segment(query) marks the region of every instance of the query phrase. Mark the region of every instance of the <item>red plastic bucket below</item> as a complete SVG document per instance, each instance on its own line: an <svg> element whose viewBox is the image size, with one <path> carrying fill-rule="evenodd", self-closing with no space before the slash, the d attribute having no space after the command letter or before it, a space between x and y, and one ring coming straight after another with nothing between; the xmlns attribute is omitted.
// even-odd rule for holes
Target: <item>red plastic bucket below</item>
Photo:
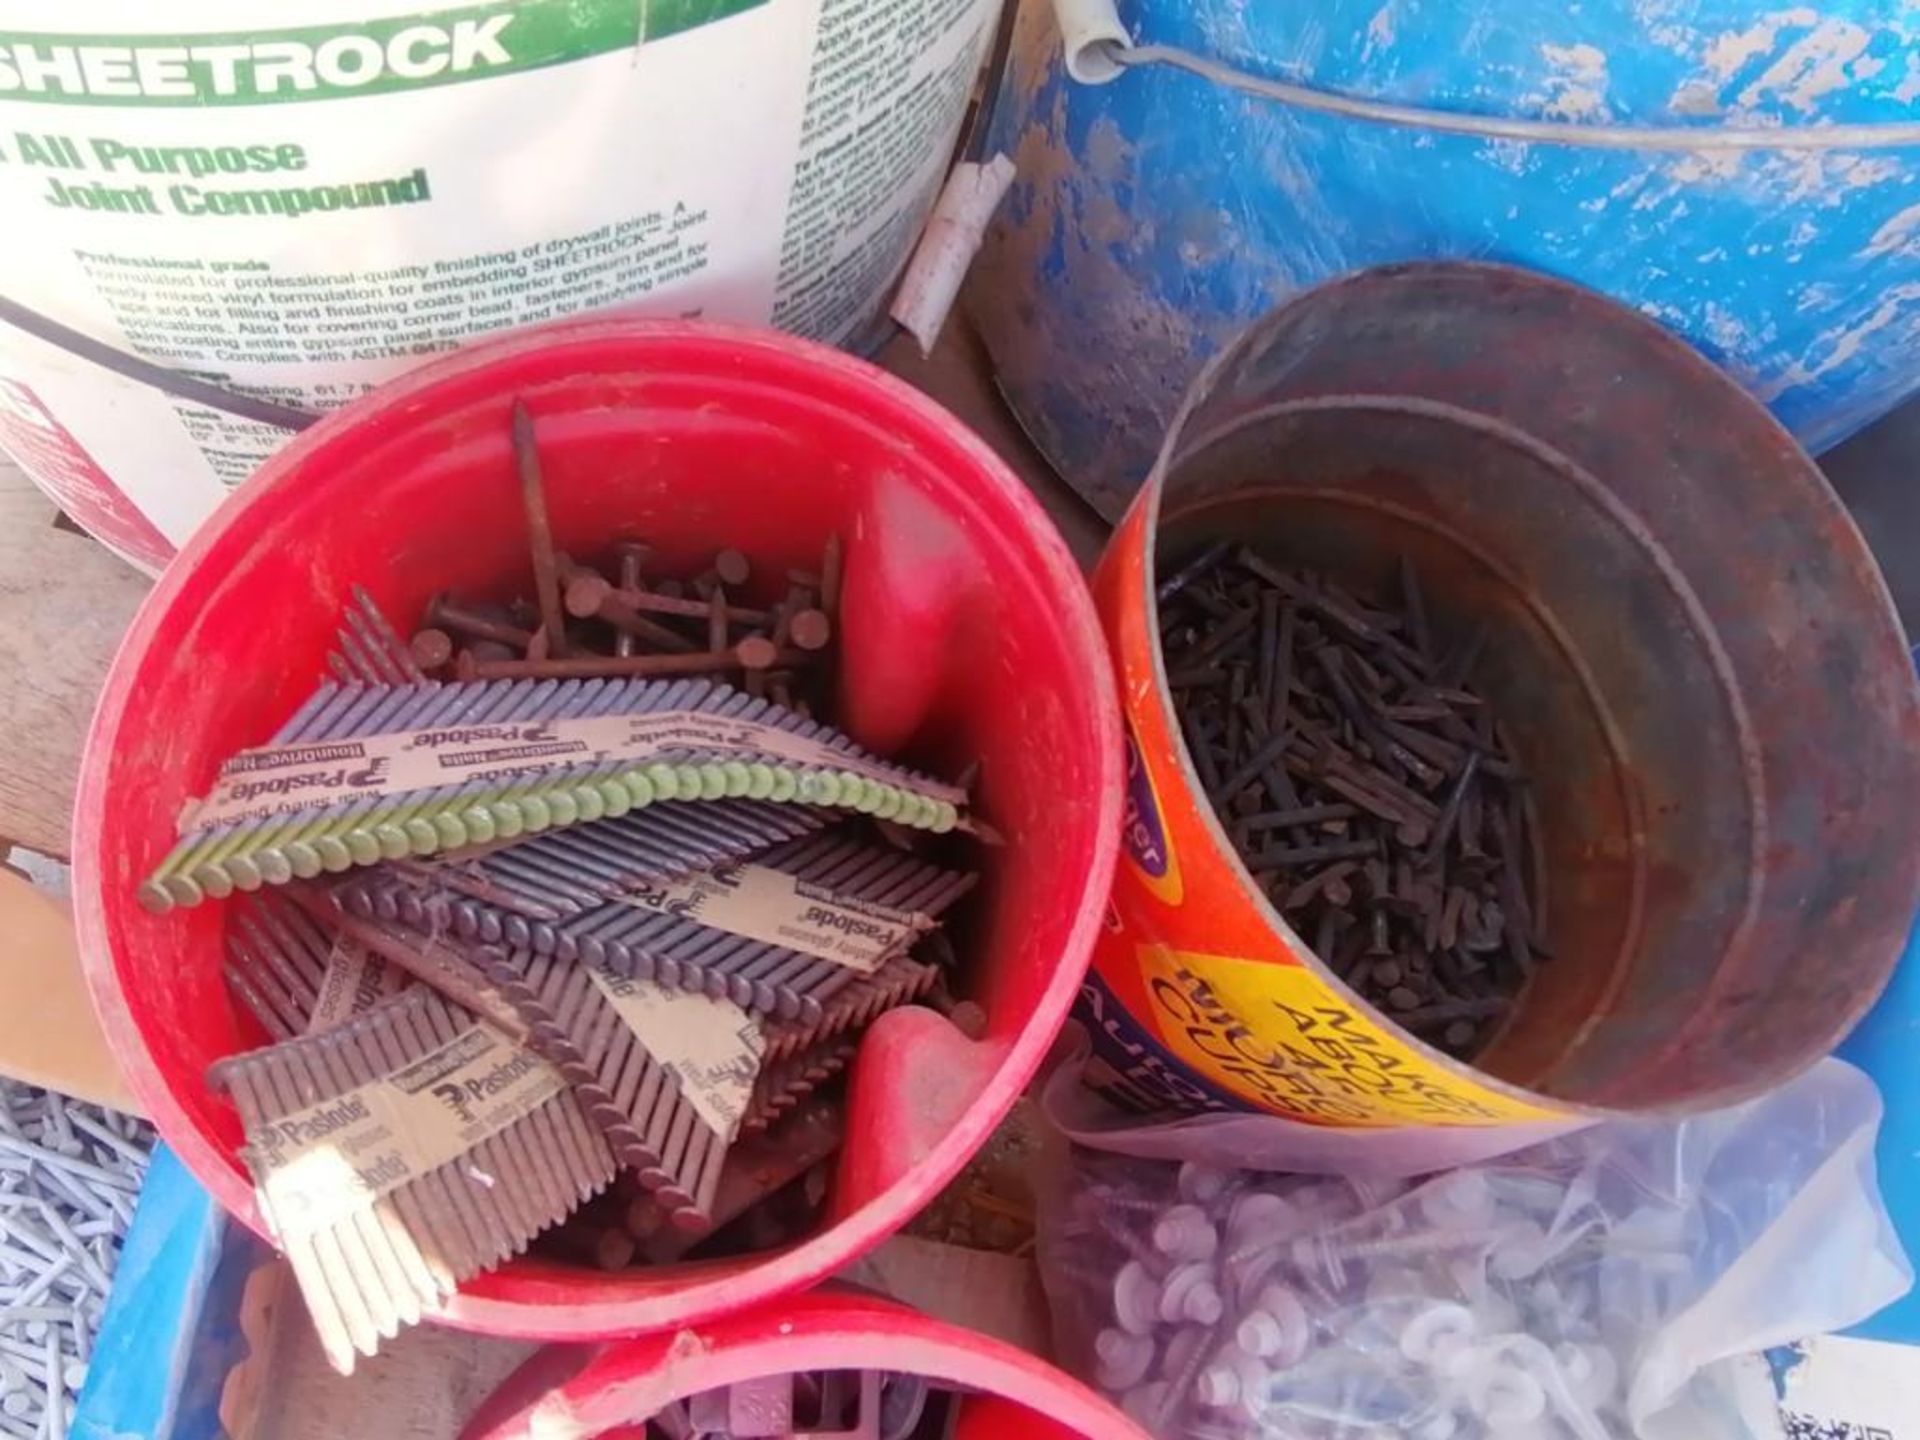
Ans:
<svg viewBox="0 0 1920 1440"><path fill-rule="evenodd" d="M954 1440L1147 1440L1146 1433L1093 1391L1033 1355L989 1337L946 1324L889 1302L847 1294L819 1293L681 1333L598 1347L554 1347L535 1355L489 1396L461 1433L460 1440L534 1440L538 1437L642 1439L645 1420L676 1400L713 1388L772 1374L865 1368L920 1375L938 1384L972 1391L963 1404Z"/></svg>
<svg viewBox="0 0 1920 1440"><path fill-rule="evenodd" d="M1122 782L1117 707L1102 639L1080 574L1044 513L989 449L931 401L861 361L785 337L683 324L603 321L565 325L480 346L414 373L350 405L299 438L244 485L179 556L139 613L110 674L83 764L74 840L76 912L91 990L121 1067L164 1138L225 1208L260 1229L234 1111L203 1082L209 1062L264 1040L228 999L220 978L223 906L152 917L135 903L135 885L167 849L182 802L206 789L224 755L265 738L317 683L348 587L364 583L387 613L410 621L435 591L524 593L528 560L509 443L509 404L522 397L536 419L557 543L587 557L624 534L647 538L666 566L693 569L724 543L758 558L765 573L814 564L830 533L845 537L841 720L863 743L950 775L978 759L977 806L1007 842L983 853L982 891L956 937L988 1026L973 1042L931 1010L908 1006L871 1027L849 1082L849 1135L821 1229L788 1250L746 1260L609 1274L525 1259L472 1283L448 1311L453 1323L488 1332L543 1338L598 1338L701 1320L816 1283L893 1232L960 1169L1029 1081L1078 989L1112 878Z"/></svg>

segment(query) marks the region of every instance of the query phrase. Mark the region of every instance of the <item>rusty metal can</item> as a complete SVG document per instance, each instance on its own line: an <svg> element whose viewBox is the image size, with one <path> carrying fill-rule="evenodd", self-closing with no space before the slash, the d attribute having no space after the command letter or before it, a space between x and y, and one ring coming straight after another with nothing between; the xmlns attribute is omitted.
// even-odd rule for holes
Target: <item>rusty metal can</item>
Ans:
<svg viewBox="0 0 1920 1440"><path fill-rule="evenodd" d="M1094 580L1128 720L1128 801L1123 861L1081 1009L1095 1040L1095 1081L1136 1110L1253 1110L1340 1126L1489 1125L1604 1113L1693 1110L1729 1103L1776 1085L1831 1049L1884 987L1920 893L1920 710L1897 619L1867 548L1814 464L1762 409L1708 362L1652 322L1581 288L1505 267L1447 263L1367 270L1302 295L1252 327L1196 382ZM1412 562L1425 580L1435 628L1485 627L1479 686L1504 718L1536 801L1552 904L1541 965L1490 1045L1468 1065L1426 1045L1344 984L1262 894L1208 803L1174 710L1156 607L1156 583L1223 538L1319 571L1363 597L1391 593L1397 568Z"/></svg>

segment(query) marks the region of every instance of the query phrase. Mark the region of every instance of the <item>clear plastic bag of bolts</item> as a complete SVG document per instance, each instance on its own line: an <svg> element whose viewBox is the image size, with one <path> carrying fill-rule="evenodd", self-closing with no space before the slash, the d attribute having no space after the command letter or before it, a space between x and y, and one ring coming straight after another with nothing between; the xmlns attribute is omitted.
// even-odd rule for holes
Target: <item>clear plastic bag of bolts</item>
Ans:
<svg viewBox="0 0 1920 1440"><path fill-rule="evenodd" d="M1882 1209L1872 1159L1881 1101L1870 1079L1831 1060L1766 1098L1692 1119L1608 1121L1496 1159L1417 1178L1281 1174L1147 1161L1077 1148L1043 1193L1040 1258L1062 1356L1161 1440L1624 1440L1741 1440L1758 1433L1743 1415L1732 1360L1766 1347L1845 1327L1906 1291L1913 1274Z"/></svg>

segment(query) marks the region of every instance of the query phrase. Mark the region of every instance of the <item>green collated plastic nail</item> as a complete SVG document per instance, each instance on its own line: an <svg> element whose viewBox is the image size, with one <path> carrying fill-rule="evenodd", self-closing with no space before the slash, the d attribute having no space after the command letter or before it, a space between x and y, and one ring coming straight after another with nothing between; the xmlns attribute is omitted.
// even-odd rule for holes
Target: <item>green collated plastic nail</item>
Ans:
<svg viewBox="0 0 1920 1440"><path fill-rule="evenodd" d="M656 799L662 801L673 801L681 798L681 787L679 774L675 767L662 762L656 762L646 767L643 773L653 783Z"/></svg>
<svg viewBox="0 0 1920 1440"><path fill-rule="evenodd" d="M654 783L645 772L638 770L623 772L620 782L627 792L633 808L646 808L654 802L656 795Z"/></svg>
<svg viewBox="0 0 1920 1440"><path fill-rule="evenodd" d="M518 798L516 802L522 814L525 832L530 834L543 832L552 826L553 816L545 798L537 794L528 794Z"/></svg>
<svg viewBox="0 0 1920 1440"><path fill-rule="evenodd" d="M697 767L700 777L701 798L707 800L715 800L727 797L728 781L725 766L716 761L701 762Z"/></svg>
<svg viewBox="0 0 1920 1440"><path fill-rule="evenodd" d="M753 782L753 777L750 767L744 762L737 760L730 760L723 763L722 768L726 778L726 795L730 798L740 798L749 795Z"/></svg>
<svg viewBox="0 0 1920 1440"><path fill-rule="evenodd" d="M570 826L581 821L582 817L574 788L569 786L551 791L545 797L550 812L552 825L558 827Z"/></svg>
<svg viewBox="0 0 1920 1440"><path fill-rule="evenodd" d="M628 788L617 777L606 777L596 783L602 809L602 818L616 819L627 813L634 803Z"/></svg>
<svg viewBox="0 0 1920 1440"><path fill-rule="evenodd" d="M750 780L746 797L756 800L766 800L773 794L775 785L775 772L772 767L759 761L747 764Z"/></svg>
<svg viewBox="0 0 1920 1440"><path fill-rule="evenodd" d="M959 817L958 810L951 802L942 800L934 802L935 810L931 823L926 827L936 833L948 833L957 825Z"/></svg>
<svg viewBox="0 0 1920 1440"><path fill-rule="evenodd" d="M265 880L253 856L238 855L229 859L223 867L235 887L239 890L249 892L259 889Z"/></svg>
<svg viewBox="0 0 1920 1440"><path fill-rule="evenodd" d="M199 904L207 898L205 891L189 875L178 874L168 877L162 882L163 888L174 904L180 906L190 906Z"/></svg>
<svg viewBox="0 0 1920 1440"><path fill-rule="evenodd" d="M356 866L367 866L377 863L383 856L377 839L370 829L360 829L346 837L346 844Z"/></svg>
<svg viewBox="0 0 1920 1440"><path fill-rule="evenodd" d="M470 844L488 844L496 838L496 828L492 816L485 806L470 800L460 813L460 818L470 837Z"/></svg>
<svg viewBox="0 0 1920 1440"><path fill-rule="evenodd" d="M438 846L438 835L433 825L426 819L416 815L409 817L401 823L411 843L413 855L431 853Z"/></svg>
<svg viewBox="0 0 1920 1440"><path fill-rule="evenodd" d="M283 855L273 850L263 850L253 857L266 883L275 886L288 883L294 878L292 868Z"/></svg>
<svg viewBox="0 0 1920 1440"><path fill-rule="evenodd" d="M897 821L907 804L908 798L907 792L893 786L888 786L882 796L880 804L873 813L876 819L891 821Z"/></svg>
<svg viewBox="0 0 1920 1440"><path fill-rule="evenodd" d="M288 841L260 852L277 854L291 871L295 879L311 879L322 873L323 867L317 851L303 842Z"/></svg>
<svg viewBox="0 0 1920 1440"><path fill-rule="evenodd" d="M353 857L346 844L337 836L330 835L315 838L314 847L318 852L324 866L329 873L339 873L353 867Z"/></svg>
<svg viewBox="0 0 1920 1440"><path fill-rule="evenodd" d="M383 858L390 861L408 858L411 849L404 829L389 818L376 823L373 832Z"/></svg>
<svg viewBox="0 0 1920 1440"><path fill-rule="evenodd" d="M136 892L136 898L143 909L154 915L164 914L174 908L175 902L163 883L150 879L141 883Z"/></svg>
<svg viewBox="0 0 1920 1440"><path fill-rule="evenodd" d="M457 849L468 843L468 832L455 814L443 812L432 817L431 822L437 838L439 849Z"/></svg>
<svg viewBox="0 0 1920 1440"><path fill-rule="evenodd" d="M801 778L799 795L807 803L825 806L836 806L839 802L841 790L836 774L824 771L810 771Z"/></svg>
<svg viewBox="0 0 1920 1440"><path fill-rule="evenodd" d="M249 827L242 827L214 839L208 844L196 848L196 852L181 869L182 873L192 874L204 867L211 866L224 871L226 860L239 853L250 853L258 849L266 835L279 835L288 829L282 824L274 826L263 834L256 833Z"/></svg>
<svg viewBox="0 0 1920 1440"><path fill-rule="evenodd" d="M598 784L591 780L577 783L571 793L576 808L575 823L592 823L602 818L606 811Z"/></svg>
<svg viewBox="0 0 1920 1440"><path fill-rule="evenodd" d="M197 868L192 878L196 881L208 896L217 899L224 899L233 892L232 882L223 865L208 863Z"/></svg>

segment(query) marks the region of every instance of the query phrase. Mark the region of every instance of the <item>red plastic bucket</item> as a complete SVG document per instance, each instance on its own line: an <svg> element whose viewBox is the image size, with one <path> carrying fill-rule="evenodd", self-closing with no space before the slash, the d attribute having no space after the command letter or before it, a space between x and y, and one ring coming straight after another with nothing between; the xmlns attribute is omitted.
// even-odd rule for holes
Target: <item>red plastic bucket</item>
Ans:
<svg viewBox="0 0 1920 1440"><path fill-rule="evenodd" d="M841 721L864 743L950 774L979 760L978 805L1007 843L984 852L981 897L959 936L968 985L989 1019L978 1042L918 1006L888 1014L868 1032L848 1090L849 1135L822 1228L790 1249L741 1261L610 1274L525 1259L472 1283L448 1313L453 1323L497 1334L590 1339L690 1322L812 1285L889 1235L949 1180L1001 1119L1042 1058L1080 984L1110 885L1119 831L1121 744L1110 666L1081 575L1040 507L982 442L924 397L859 360L785 337L684 324L605 321L564 325L479 346L373 392L303 435L242 487L174 562L138 615L108 679L83 764L74 841L76 911L94 1001L131 1086L166 1140L227 1210L260 1229L234 1111L203 1082L208 1063L263 1038L227 999L220 976L222 906L152 917L135 902L135 884L169 845L182 802L205 789L223 755L266 736L315 685L348 587L360 582L391 615L411 619L437 590L516 590L528 562L509 443L509 404L523 398L538 423L556 540L574 553L595 554L622 533L647 537L668 564L691 568L724 542L777 569L812 564L830 533L845 537Z"/></svg>
<svg viewBox="0 0 1920 1440"><path fill-rule="evenodd" d="M992 1338L944 1323L885 1301L844 1294L820 1293L688 1331L595 1348L552 1348L538 1353L503 1383L462 1430L460 1440L530 1440L546 1436L642 1440L644 1421L670 1402L707 1390L763 1376L794 1372L865 1368L912 1374L971 1392L961 1408L954 1440L1146 1440L1146 1433L1101 1397L1043 1360Z"/></svg>

